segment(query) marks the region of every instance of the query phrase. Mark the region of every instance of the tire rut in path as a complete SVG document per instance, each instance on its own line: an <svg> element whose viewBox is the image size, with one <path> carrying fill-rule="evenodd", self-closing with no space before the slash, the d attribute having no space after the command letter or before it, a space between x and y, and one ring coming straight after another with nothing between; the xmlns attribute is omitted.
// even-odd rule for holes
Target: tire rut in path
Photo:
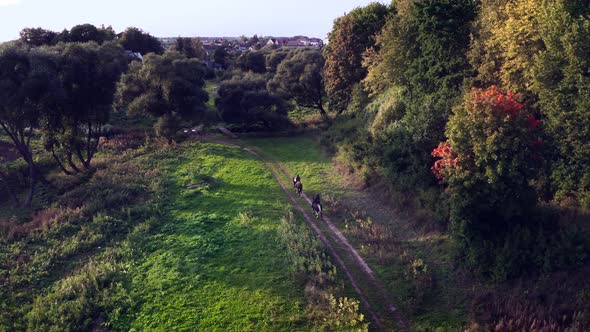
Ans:
<svg viewBox="0 0 590 332"><path fill-rule="evenodd" d="M360 299L374 324L378 330L383 331L389 330L383 325L382 320L379 316L372 308L365 294L359 286L357 280L353 275L349 266L344 261L320 228L316 223L301 206L298 201L294 198L291 191L285 185L281 179L275 168L285 175L290 179L290 175L280 163L270 163L258 152L253 148L243 147L241 148L260 159L270 171L275 179L289 198L292 203L298 210L320 239L326 246L331 254L345 273L350 283ZM382 297L380 302L385 305L399 329L404 331L407 330L406 324L400 316L396 308L389 300L388 293L383 285L375 276L373 271L355 249L350 244L346 238L327 216L324 215L322 219L326 224L333 238L353 261L358 269L366 276L370 284L378 290ZM311 200L303 193L304 198L311 206Z"/></svg>

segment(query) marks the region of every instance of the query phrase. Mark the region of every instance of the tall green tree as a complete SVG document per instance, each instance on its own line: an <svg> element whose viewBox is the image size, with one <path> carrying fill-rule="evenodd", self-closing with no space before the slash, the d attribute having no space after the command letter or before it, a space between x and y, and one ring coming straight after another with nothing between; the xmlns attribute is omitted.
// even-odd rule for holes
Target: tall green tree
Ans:
<svg viewBox="0 0 590 332"><path fill-rule="evenodd" d="M341 113L348 106L355 85L365 78L367 71L362 65L362 56L365 51L375 45L375 35L382 29L389 11L388 7L379 3L373 3L365 7L358 7L346 15L339 18L334 22L334 26L328 37L329 42L325 50L326 61L324 74L326 81L326 91L329 98L330 109Z"/></svg>
<svg viewBox="0 0 590 332"><path fill-rule="evenodd" d="M159 40L148 33L145 32L140 29L133 27L128 27L121 35L118 41L125 50L142 53L140 54L144 55L150 53L162 54L164 52L164 48Z"/></svg>
<svg viewBox="0 0 590 332"><path fill-rule="evenodd" d="M538 94L540 112L545 119L545 127L555 154L550 158L552 191L560 199L573 195L586 207L590 206L590 19L571 11L570 1L555 1L552 6L543 7L538 17L539 35L545 48L533 59L531 89Z"/></svg>
<svg viewBox="0 0 590 332"><path fill-rule="evenodd" d="M238 57L237 61L237 65L241 70L245 71L250 71L254 73L266 73L266 61L265 57L263 53L259 51L247 51Z"/></svg>
<svg viewBox="0 0 590 332"><path fill-rule="evenodd" d="M218 64L219 64L225 68L228 66L228 53L226 47L222 46L217 46L214 51L213 56L213 61Z"/></svg>
<svg viewBox="0 0 590 332"><path fill-rule="evenodd" d="M284 60L278 67L275 75L268 85L269 90L286 99L294 101L298 107L317 109L323 117L327 116L323 106L325 93L324 88L323 70L325 61L320 50L310 49L296 52L290 57Z"/></svg>
<svg viewBox="0 0 590 332"><path fill-rule="evenodd" d="M429 168L433 161L430 152L444 137L445 126L451 113L452 108L460 99L464 79L470 75L471 69L466 57L471 29L471 23L475 15L474 3L468 1L450 2L441 0L420 2L408 1L397 1L394 13L378 38L377 48L365 53L365 65L369 65L369 74L364 83L374 95L386 95L394 91L395 98L391 103L392 107L384 109L393 114L389 116L379 115L378 120L390 119L391 123L379 125L387 131L373 133L383 156L383 169L398 185L402 185L406 189L431 186L434 180L430 173Z"/></svg>
<svg viewBox="0 0 590 332"><path fill-rule="evenodd" d="M132 114L145 114L157 117L164 117L169 120L162 128L177 123L176 118L191 120L196 120L201 117L206 108L205 104L208 99L207 93L203 90L204 84L204 68L198 59L188 59L176 52L168 52L163 55L148 54L141 63L137 62L132 63L128 72L122 76L117 90L116 101L116 107L121 110L126 110ZM174 130L167 129L159 132L166 133L168 140L172 143Z"/></svg>
<svg viewBox="0 0 590 332"><path fill-rule="evenodd" d="M77 25L71 28L69 32L69 41L74 42L79 42L83 43L92 41L100 44L100 43L104 42L105 35L100 32L98 28L91 24L83 24Z"/></svg>
<svg viewBox="0 0 590 332"><path fill-rule="evenodd" d="M25 206L30 207L36 189L36 185L42 176L35 162L34 152L31 148L31 142L35 132L39 127L41 117L50 109L56 108L59 104L60 88L57 72L57 61L52 55L40 50L32 50L11 46L0 50L0 102L0 126L8 136L21 156L27 164L29 169L29 179L30 183L28 196L25 201Z"/></svg>
<svg viewBox="0 0 590 332"><path fill-rule="evenodd" d="M54 43L58 35L56 32L38 27L39 28L25 28L20 31L20 40L28 45L33 46L49 45Z"/></svg>
<svg viewBox="0 0 590 332"><path fill-rule="evenodd" d="M206 56L206 52L199 38L178 37L175 43L171 49L182 54L188 58L196 58L202 61Z"/></svg>
<svg viewBox="0 0 590 332"><path fill-rule="evenodd" d="M288 124L287 114L290 106L281 98L268 92L266 85L266 79L262 75L249 72L241 76L237 76L222 82L218 90L218 96L215 101L216 106L220 110L223 120L229 123L239 125L247 129L253 129L257 128L268 129L280 129Z"/></svg>
<svg viewBox="0 0 590 332"><path fill-rule="evenodd" d="M73 159L74 156L83 168L89 169L93 158L97 150L104 125L108 122L112 106L117 83L121 74L126 68L126 61L122 48L115 43L110 42L100 46L95 43L73 43L65 44L55 50L60 54L60 82L64 92L62 106L50 111L43 126L45 148L50 152L62 170L67 174L77 173L81 170Z"/></svg>

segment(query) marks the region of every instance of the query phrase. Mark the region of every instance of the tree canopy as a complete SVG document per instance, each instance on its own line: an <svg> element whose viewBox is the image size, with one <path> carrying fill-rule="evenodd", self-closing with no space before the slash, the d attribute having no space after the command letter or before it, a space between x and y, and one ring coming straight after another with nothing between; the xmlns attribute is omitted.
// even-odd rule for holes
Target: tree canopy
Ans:
<svg viewBox="0 0 590 332"><path fill-rule="evenodd" d="M325 118L326 112L323 107L324 97L324 90L323 69L325 61L320 50L312 49L295 51L280 63L273 78L268 84L269 90L288 100L292 100L300 107L317 109Z"/></svg>
<svg viewBox="0 0 590 332"><path fill-rule="evenodd" d="M124 49L134 52L138 52L143 55L148 53L152 53L161 54L165 51L160 41L156 38L140 29L133 27L128 27L121 35L118 40Z"/></svg>
<svg viewBox="0 0 590 332"><path fill-rule="evenodd" d="M116 105L119 110L126 110L131 114L143 114L170 119L177 117L190 120L198 120L203 114L206 108L205 104L208 99L207 93L203 90L204 82L204 67L198 59L187 59L182 55L176 52L168 52L163 55L149 54L140 62L133 62L130 66L129 71L122 76L116 95ZM172 135L167 137L171 141ZM170 129L165 132L170 133Z"/></svg>
<svg viewBox="0 0 590 332"><path fill-rule="evenodd" d="M330 108L335 111L342 112L349 104L354 86L366 77L367 71L362 65L362 56L364 52L375 44L375 35L382 29L389 11L388 7L379 3L373 3L365 7L360 7L341 17L335 21L333 31L328 35L329 42L325 50L326 63L324 74L326 78L326 92L329 98Z"/></svg>

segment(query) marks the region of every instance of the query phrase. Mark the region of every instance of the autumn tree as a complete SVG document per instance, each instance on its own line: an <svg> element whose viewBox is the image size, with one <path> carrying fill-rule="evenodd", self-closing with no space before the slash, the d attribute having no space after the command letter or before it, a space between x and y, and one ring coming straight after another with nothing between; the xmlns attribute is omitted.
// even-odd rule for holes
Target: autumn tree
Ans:
<svg viewBox="0 0 590 332"><path fill-rule="evenodd" d="M389 11L387 6L379 3L373 3L365 7L360 7L339 18L334 22L334 26L328 37L329 42L325 50L326 62L324 72L326 83L326 92L329 98L330 109L341 113L348 105L355 85L365 78L367 71L362 65L362 56L364 52L375 44L375 35L382 29Z"/></svg>
<svg viewBox="0 0 590 332"><path fill-rule="evenodd" d="M476 75L474 85L479 86L488 86L493 84L522 95L525 101L534 104L536 97L532 90L532 71L534 58L544 47L539 28L539 14L541 9L545 7L544 0L491 0L481 2L475 24L474 35L468 55L470 63L475 70Z"/></svg>
<svg viewBox="0 0 590 332"><path fill-rule="evenodd" d="M323 106L324 98L324 82L323 75L324 59L321 51L312 49L296 52L286 59L277 67L277 71L273 78L268 84L269 90L288 100L294 101L298 107L317 109L323 117L327 116Z"/></svg>
<svg viewBox="0 0 590 332"><path fill-rule="evenodd" d="M466 264L489 273L497 267L503 269L500 256L496 255L515 228L531 221L536 200L536 193L529 182L536 177L541 163L543 142L539 138L539 131L541 124L518 100L517 96L511 93L504 93L493 86L485 90L476 88L467 94L462 104L455 109L447 128L448 141L439 145L431 154L438 159L431 169L440 181L448 186L451 206L451 230L460 251L464 255ZM518 267L510 265L509 270ZM509 273L502 269L500 273Z"/></svg>
<svg viewBox="0 0 590 332"><path fill-rule="evenodd" d="M133 62L128 72L121 77L116 96L116 107L120 110L126 110L131 114L145 114L164 119L160 121L161 128L160 133L164 133L169 142L173 141L179 119L196 120L201 116L206 108L205 104L208 99L207 93L203 90L204 82L204 68L198 59L188 59L176 52L168 52L163 55L149 54L144 58L143 62Z"/></svg>

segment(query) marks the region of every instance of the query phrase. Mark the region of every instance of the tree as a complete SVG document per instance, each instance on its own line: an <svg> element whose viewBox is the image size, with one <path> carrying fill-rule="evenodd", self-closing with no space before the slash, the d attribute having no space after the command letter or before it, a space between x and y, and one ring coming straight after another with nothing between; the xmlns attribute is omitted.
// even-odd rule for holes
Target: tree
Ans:
<svg viewBox="0 0 590 332"><path fill-rule="evenodd" d="M327 116L323 106L324 92L323 67L325 62L322 53L318 50L311 49L299 51L295 53L289 58L285 59L278 67L275 76L268 84L269 90L288 100L292 100L300 107L317 109L323 117Z"/></svg>
<svg viewBox="0 0 590 332"><path fill-rule="evenodd" d="M470 75L470 67L465 54L469 46L470 26L475 14L474 4L469 1L450 2L446 1L433 1L417 2L409 0L395 2L395 14L391 15L388 22L377 39L377 46L365 53L365 65L369 65L369 73L363 84L368 88L375 99L380 101L386 98L388 106L375 118L382 122L377 128L383 129L372 132L376 147L382 151L383 162L381 166L398 187L403 190L414 190L418 187L428 187L435 183L430 171L432 160L431 152L444 137L445 127L453 106L460 101L464 79ZM383 116L384 112L389 112L390 116ZM383 123L384 119L390 123Z"/></svg>
<svg viewBox="0 0 590 332"><path fill-rule="evenodd" d="M33 46L50 45L54 43L54 41L58 35L56 32L49 30L44 29L39 27L40 28L24 28L20 33L20 40L28 45Z"/></svg>
<svg viewBox="0 0 590 332"><path fill-rule="evenodd" d="M521 94L526 102L532 105L536 102L536 97L531 88L531 73L534 58L544 47L539 29L539 13L546 5L544 0L494 0L481 2L476 21L475 33L469 53L469 60L472 66L476 71L475 86L482 86L497 85L501 88Z"/></svg>
<svg viewBox="0 0 590 332"><path fill-rule="evenodd" d="M256 51L253 52L247 51L240 56L237 60L237 64L240 69L244 71L251 71L254 73L266 73L266 62L264 54L262 52Z"/></svg>
<svg viewBox="0 0 590 332"><path fill-rule="evenodd" d="M265 60L268 73L269 72L274 74L281 63L284 60L290 55L291 51L291 50L284 48L281 48L274 50L267 54L266 53Z"/></svg>
<svg viewBox="0 0 590 332"><path fill-rule="evenodd" d="M227 58L228 54L225 46L217 46L214 51L213 56L213 58L214 62L219 64L224 68L228 67L227 66Z"/></svg>
<svg viewBox="0 0 590 332"><path fill-rule="evenodd" d="M555 155L550 159L552 191L558 200L574 196L585 207L590 206L590 77L590 18L570 13L566 1L556 1L553 6L542 7L538 18L539 34L545 49L533 59L531 89L538 94L540 114L545 117L545 128Z"/></svg>
<svg viewBox="0 0 590 332"><path fill-rule="evenodd" d="M73 160L74 155L84 168L89 169L92 160L98 148L99 139L102 134L104 125L108 122L112 106L116 85L122 72L126 69L126 60L121 47L114 43L106 43L100 46L95 43L72 43L63 45L55 50L62 56L59 71L64 94L62 99L63 103L60 107L49 111L43 126L43 138L45 150L50 151L63 172L67 174L78 173L80 169ZM67 168L66 163L71 169Z"/></svg>
<svg viewBox="0 0 590 332"><path fill-rule="evenodd" d="M448 141L439 145L432 153L434 157L441 158L435 162L432 170L439 180L448 186L451 206L451 226L452 234L470 266L487 270L494 269L499 263L498 258L494 256L495 249L502 247L506 239L517 226L525 224L530 220L536 203L536 194L530 183L538 172L540 166L542 141L538 138L541 123L516 100L517 96L511 93L504 94L497 87L493 86L487 89L474 89L467 94L462 105L456 108L447 128Z"/></svg>
<svg viewBox="0 0 590 332"><path fill-rule="evenodd" d="M178 37L176 40L175 45L173 45L172 50L176 51L182 54L188 58L196 58L200 60L204 60L206 56L206 52L199 38L188 38Z"/></svg>
<svg viewBox="0 0 590 332"><path fill-rule="evenodd" d="M196 119L200 117L206 109L207 93L203 90L204 82L204 68L198 59L188 59L176 52L168 52L163 55L148 54L141 63L137 62L132 63L128 72L121 77L116 97L116 107L120 110L126 109L130 114L146 114L156 117L167 117L161 122L162 128L168 127L176 122L175 118ZM171 144L174 137L172 133L177 131L168 128L162 131Z"/></svg>
<svg viewBox="0 0 590 332"><path fill-rule="evenodd" d="M35 131L39 126L39 119L50 109L56 108L59 103L60 87L56 70L56 60L52 55L40 50L31 50L12 46L0 50L0 103L0 126L8 136L21 156L28 165L30 186L28 196L25 202L25 206L30 207L35 191L37 183L42 177L35 162L34 153L31 147L31 141Z"/></svg>
<svg viewBox="0 0 590 332"><path fill-rule="evenodd" d="M164 48L159 40L148 33L143 32L142 30L134 27L128 27L122 34L118 41L122 45L125 50L141 53L143 55L149 53L163 54Z"/></svg>
<svg viewBox="0 0 590 332"><path fill-rule="evenodd" d="M348 14L337 19L332 30L329 35L329 42L325 50L326 61L324 74L326 82L326 92L329 98L330 108L340 113L348 106L355 85L365 78L367 71L362 65L362 56L364 52L375 44L375 35L382 29L389 11L385 5L378 3L373 3L365 7L355 9Z"/></svg>
<svg viewBox="0 0 590 332"><path fill-rule="evenodd" d="M113 28L110 25L105 28L103 24L98 30L99 34L99 38L104 42L112 41L116 39L117 35Z"/></svg>
<svg viewBox="0 0 590 332"><path fill-rule="evenodd" d="M104 42L104 36L94 25L90 24L80 24L82 25L77 25L71 28L69 34L69 41L74 42L79 42L83 43L93 41L100 44L100 43Z"/></svg>
<svg viewBox="0 0 590 332"><path fill-rule="evenodd" d="M286 126L288 122L287 114L290 106L281 98L270 93L266 89L266 81L262 75L255 74L250 72L241 77L235 77L229 80L222 82L218 90L218 96L214 102L221 113L223 120L229 123L241 125L246 128L253 128L257 127L267 129L277 129Z"/></svg>

